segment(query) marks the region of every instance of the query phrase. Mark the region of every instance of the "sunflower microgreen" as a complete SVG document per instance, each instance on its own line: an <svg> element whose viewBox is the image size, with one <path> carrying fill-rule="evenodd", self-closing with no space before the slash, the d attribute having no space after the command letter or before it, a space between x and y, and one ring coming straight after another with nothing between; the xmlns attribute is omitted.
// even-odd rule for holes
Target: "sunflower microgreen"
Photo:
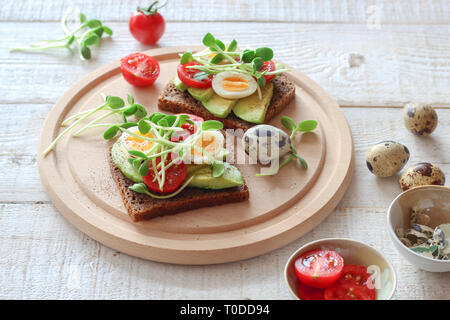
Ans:
<svg viewBox="0 0 450 320"><path fill-rule="evenodd" d="M202 42L209 50L209 52L202 52L194 54L190 51L187 51L181 55L180 63L185 64L192 61L197 63L191 66L187 66L188 69L195 69L200 71L193 76L195 80L200 81L205 79L212 74L215 74L226 71L233 71L248 75L256 78L258 86L258 93L261 99L262 97L260 88L263 88L266 84L266 75L275 76L283 72L290 71L284 67L274 70L261 70L265 67L265 62L272 60L274 55L272 49L267 47L256 48L256 50L246 49L238 52L237 41L233 39L227 46L220 40L214 37L210 32L203 37Z"/></svg>
<svg viewBox="0 0 450 320"><path fill-rule="evenodd" d="M82 13L79 14L79 19L80 23L74 30L70 31L67 26L67 22L69 19L72 12L72 8L69 8L65 15L61 18L61 26L65 35L64 37L58 39L46 40L41 40L36 43L32 43L27 47L16 47L10 48L11 52L17 51L24 52L36 52L58 48L63 48L73 52L72 49L74 43L78 46L79 55L82 60L89 60L92 55L91 46L100 44L100 40L105 33L108 36L112 36L113 32L109 27L102 25L101 21L97 19L93 19L87 20L86 15Z"/></svg>

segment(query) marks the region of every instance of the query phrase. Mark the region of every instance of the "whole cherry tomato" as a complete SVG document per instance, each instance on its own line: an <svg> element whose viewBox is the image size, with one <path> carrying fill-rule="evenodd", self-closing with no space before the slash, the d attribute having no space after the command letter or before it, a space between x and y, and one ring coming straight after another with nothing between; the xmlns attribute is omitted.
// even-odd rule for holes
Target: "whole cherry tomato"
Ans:
<svg viewBox="0 0 450 320"><path fill-rule="evenodd" d="M136 11L132 14L129 20L129 30L136 40L145 45L152 45L156 43L162 36L165 30L165 21L161 14L157 10L163 7L158 7L158 2L160 1L156 1L147 8L138 7Z"/></svg>

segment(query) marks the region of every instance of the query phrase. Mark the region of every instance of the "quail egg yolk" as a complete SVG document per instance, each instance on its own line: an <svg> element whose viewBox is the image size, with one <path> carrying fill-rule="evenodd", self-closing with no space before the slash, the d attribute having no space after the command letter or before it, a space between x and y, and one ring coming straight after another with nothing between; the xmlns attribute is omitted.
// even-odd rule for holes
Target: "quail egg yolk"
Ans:
<svg viewBox="0 0 450 320"><path fill-rule="evenodd" d="M129 135L125 138L125 142L127 146L130 150L135 150L143 152L149 150L154 144L153 142L146 140L141 139L134 136ZM141 134L139 130L136 130L132 132L134 133L134 134L149 138L153 138L154 137L150 132L146 134L145 135Z"/></svg>
<svg viewBox="0 0 450 320"><path fill-rule="evenodd" d="M215 135L204 134L196 141L195 145L202 148L203 149L207 152L209 153L215 150L219 147ZM200 155L202 155L202 151L198 149L192 148L191 150L191 154Z"/></svg>
<svg viewBox="0 0 450 320"><path fill-rule="evenodd" d="M246 90L250 87L249 86L248 82L244 79L239 77L227 77L229 78L225 78L222 82L222 86L224 90L228 91L237 92L241 92Z"/></svg>

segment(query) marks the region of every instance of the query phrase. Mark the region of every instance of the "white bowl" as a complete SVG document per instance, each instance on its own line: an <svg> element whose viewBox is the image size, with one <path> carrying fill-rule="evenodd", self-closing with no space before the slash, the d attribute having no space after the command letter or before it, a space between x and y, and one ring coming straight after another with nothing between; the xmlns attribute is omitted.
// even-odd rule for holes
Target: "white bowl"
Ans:
<svg viewBox="0 0 450 320"><path fill-rule="evenodd" d="M450 272L450 260L439 260L426 257L419 254L411 250L402 243L397 236L395 230L399 227L407 228L409 223L410 210L414 206L421 208L430 208L429 214L431 219L430 226L434 228L436 226L443 223L450 223L450 188L443 186L420 186L406 191L402 193L393 200L388 210L387 218L387 222L390 235L395 247L404 258L412 264L424 270L432 272Z"/></svg>
<svg viewBox="0 0 450 320"><path fill-rule="evenodd" d="M369 246L361 242L349 239L337 238L329 238L311 242L303 246L291 255L286 264L284 272L285 281L289 291L294 299L300 300L297 294L298 289L296 276L294 266L295 260L302 254L308 251L316 249L323 249L334 250L340 254L344 259L344 264L354 264L366 266L369 272L373 270L377 272L374 276L374 283L377 293L377 300L388 300L392 298L396 288L396 277L395 270L389 262L380 252Z"/></svg>

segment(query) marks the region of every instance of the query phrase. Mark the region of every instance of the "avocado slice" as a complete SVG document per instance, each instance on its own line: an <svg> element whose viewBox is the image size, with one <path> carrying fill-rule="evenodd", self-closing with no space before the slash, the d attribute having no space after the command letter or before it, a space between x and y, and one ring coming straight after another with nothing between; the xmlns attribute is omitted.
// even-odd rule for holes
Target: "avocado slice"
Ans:
<svg viewBox="0 0 450 320"><path fill-rule="evenodd" d="M133 181L138 183L143 181L141 176L139 174L134 168L128 161L128 159L130 156L121 139L118 139L112 147L111 152L111 157L113 162L120 170L126 177Z"/></svg>
<svg viewBox="0 0 450 320"><path fill-rule="evenodd" d="M238 186L245 184L244 183L242 176L240 172L236 167L231 165L227 163L224 163L225 167L225 171L221 177L215 178L212 175L212 170L210 166L200 169L196 171L193 179L188 186L193 187L205 189L212 189L214 190L230 188Z"/></svg>
<svg viewBox="0 0 450 320"><path fill-rule="evenodd" d="M232 109L235 104L236 104L237 100L232 100L223 98L220 96L214 93L209 100L205 101L202 101L203 106L212 114L217 117L221 118L225 118L228 116Z"/></svg>
<svg viewBox="0 0 450 320"><path fill-rule="evenodd" d="M192 175L199 170L206 168L210 166L209 164L188 164L186 165L187 169L187 175L188 177Z"/></svg>
<svg viewBox="0 0 450 320"><path fill-rule="evenodd" d="M206 101L210 99L214 93L213 89L212 88L202 89L190 87L187 89L191 96L197 100L202 101L200 102Z"/></svg>
<svg viewBox="0 0 450 320"><path fill-rule="evenodd" d="M175 86L179 91L183 92L187 89L190 88L179 79L178 75L175 75L175 79L174 77L173 82Z"/></svg>
<svg viewBox="0 0 450 320"><path fill-rule="evenodd" d="M262 99L259 98L258 92L255 93L245 98L238 100L238 101L233 108L233 112L235 115L243 120L253 123L259 124L264 123L264 121L268 106L269 106L273 95L273 84L269 81L261 90L262 95Z"/></svg>

